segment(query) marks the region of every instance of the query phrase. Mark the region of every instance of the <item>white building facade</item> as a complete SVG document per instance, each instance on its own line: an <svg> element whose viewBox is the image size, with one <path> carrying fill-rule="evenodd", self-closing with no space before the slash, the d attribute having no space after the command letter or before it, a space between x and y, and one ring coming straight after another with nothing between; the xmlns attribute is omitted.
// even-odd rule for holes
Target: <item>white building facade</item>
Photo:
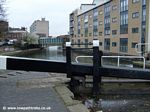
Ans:
<svg viewBox="0 0 150 112"><path fill-rule="evenodd" d="M31 34L35 34L39 36L40 37L48 37L49 35L49 21L45 20L45 18L40 19L42 20L35 20L30 27L30 32Z"/></svg>

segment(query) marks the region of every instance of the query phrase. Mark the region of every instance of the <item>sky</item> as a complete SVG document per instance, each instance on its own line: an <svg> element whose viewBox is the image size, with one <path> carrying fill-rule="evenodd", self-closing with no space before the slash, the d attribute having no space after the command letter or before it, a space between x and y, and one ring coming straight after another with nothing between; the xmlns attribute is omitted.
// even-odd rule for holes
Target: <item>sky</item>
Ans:
<svg viewBox="0 0 150 112"><path fill-rule="evenodd" d="M6 6L7 8L7 17L9 24L10 27L27 27L29 32L29 28L30 26L34 21L35 20L39 20L42 18L47 18L45 19L49 21L49 25L50 31L49 29L49 34L53 36L59 36L57 35L67 34L69 31L69 14L74 10L79 7L80 7L81 4L85 4L92 3L93 0L7 0Z"/></svg>

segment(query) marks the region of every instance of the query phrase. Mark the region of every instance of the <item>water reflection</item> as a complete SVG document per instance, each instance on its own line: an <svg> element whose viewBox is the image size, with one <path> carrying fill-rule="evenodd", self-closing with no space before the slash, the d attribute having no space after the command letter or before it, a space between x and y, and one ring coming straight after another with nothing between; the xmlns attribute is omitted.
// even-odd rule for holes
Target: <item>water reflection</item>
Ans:
<svg viewBox="0 0 150 112"><path fill-rule="evenodd" d="M65 61L66 60L65 55L65 54L62 49L58 46L52 46L50 47L49 47L45 49L40 50L36 52L31 53L23 54L24 55L20 57L36 58L41 59L56 60Z"/></svg>

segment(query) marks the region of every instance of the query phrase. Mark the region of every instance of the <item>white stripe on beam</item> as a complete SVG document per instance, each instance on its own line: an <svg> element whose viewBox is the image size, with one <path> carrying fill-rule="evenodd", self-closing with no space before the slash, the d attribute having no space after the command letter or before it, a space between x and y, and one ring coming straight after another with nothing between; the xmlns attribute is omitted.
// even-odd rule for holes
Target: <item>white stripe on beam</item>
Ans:
<svg viewBox="0 0 150 112"><path fill-rule="evenodd" d="M7 68L7 58L10 56L0 56L0 69L6 70Z"/></svg>

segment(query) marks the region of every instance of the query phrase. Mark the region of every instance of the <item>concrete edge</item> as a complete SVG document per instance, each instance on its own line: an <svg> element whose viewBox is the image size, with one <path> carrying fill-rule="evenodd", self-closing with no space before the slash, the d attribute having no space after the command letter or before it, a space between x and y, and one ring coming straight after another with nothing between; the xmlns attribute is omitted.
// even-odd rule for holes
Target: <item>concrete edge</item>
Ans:
<svg viewBox="0 0 150 112"><path fill-rule="evenodd" d="M54 86L55 91L57 92L67 107L70 112L91 112L85 107L87 106L83 105L81 101L75 100L74 99L74 94L65 86L67 85L62 85L58 86Z"/></svg>

